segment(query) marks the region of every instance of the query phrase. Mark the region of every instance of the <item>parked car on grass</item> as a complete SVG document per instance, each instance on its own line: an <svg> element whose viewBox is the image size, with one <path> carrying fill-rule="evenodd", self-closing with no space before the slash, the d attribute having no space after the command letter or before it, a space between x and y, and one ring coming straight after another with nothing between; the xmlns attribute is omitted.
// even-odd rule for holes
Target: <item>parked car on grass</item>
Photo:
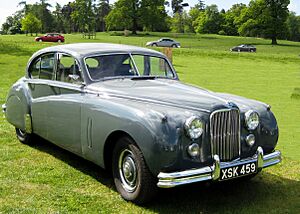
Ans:
<svg viewBox="0 0 300 214"><path fill-rule="evenodd" d="M43 36L34 38L36 39L35 40L35 41L42 42L63 42L65 41L64 36L60 35L62 34L54 33L48 33Z"/></svg>
<svg viewBox="0 0 300 214"><path fill-rule="evenodd" d="M256 52L256 47L255 47L251 45L242 44L242 45L237 46L230 49L231 51L240 52Z"/></svg>
<svg viewBox="0 0 300 214"><path fill-rule="evenodd" d="M162 38L156 41L147 42L146 45L146 46L163 47L168 47L179 48L181 47L180 43L172 39L168 38Z"/></svg>
<svg viewBox="0 0 300 214"><path fill-rule="evenodd" d="M115 186L124 199L138 203L144 203L154 196L158 187L167 188L203 181L222 181L253 176L259 173L262 169L280 163L281 153L275 150L278 138L278 126L270 106L260 102L229 94L217 93L185 84L180 81L170 61L162 54L156 51L132 46L109 44L84 43L49 47L36 52L28 62L26 74L11 87L5 103L2 107L8 122L15 126L17 138L24 144L32 143L33 136L37 135L108 170L112 170Z"/></svg>

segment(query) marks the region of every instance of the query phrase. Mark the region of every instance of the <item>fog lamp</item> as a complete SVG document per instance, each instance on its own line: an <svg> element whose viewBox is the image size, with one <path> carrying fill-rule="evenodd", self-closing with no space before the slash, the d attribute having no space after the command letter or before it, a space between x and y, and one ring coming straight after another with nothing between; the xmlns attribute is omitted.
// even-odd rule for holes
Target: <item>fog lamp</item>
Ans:
<svg viewBox="0 0 300 214"><path fill-rule="evenodd" d="M198 155L199 157L200 152L200 148L198 144L196 143L191 143L193 144L189 145L187 150L189 155L193 158L197 157Z"/></svg>
<svg viewBox="0 0 300 214"><path fill-rule="evenodd" d="M255 143L255 136L252 134L248 135L246 138L246 142L248 146L252 147Z"/></svg>

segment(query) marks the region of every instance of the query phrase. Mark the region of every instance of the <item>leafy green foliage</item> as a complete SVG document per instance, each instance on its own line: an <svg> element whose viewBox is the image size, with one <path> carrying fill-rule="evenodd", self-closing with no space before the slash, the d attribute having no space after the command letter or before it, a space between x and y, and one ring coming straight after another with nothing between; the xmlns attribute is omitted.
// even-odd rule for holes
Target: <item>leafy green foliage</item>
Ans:
<svg viewBox="0 0 300 214"><path fill-rule="evenodd" d="M90 32L95 31L95 17L92 8L92 0L75 0L74 5L74 10L71 16L72 21L78 26L78 30L81 32Z"/></svg>
<svg viewBox="0 0 300 214"><path fill-rule="evenodd" d="M207 6L204 12L201 12L196 21L195 27L197 33L214 33L214 34L218 33L221 29L221 24L223 20L222 17L223 16L219 13L217 5L209 5L211 6Z"/></svg>
<svg viewBox="0 0 300 214"><path fill-rule="evenodd" d="M30 13L26 15L24 19L22 19L22 30L31 34L35 33L37 34L42 27L42 22L35 16L31 13Z"/></svg>
<svg viewBox="0 0 300 214"><path fill-rule="evenodd" d="M290 12L290 13L287 20L288 35L288 39L292 41L300 41L300 16L295 16L297 15L293 12Z"/></svg>
<svg viewBox="0 0 300 214"><path fill-rule="evenodd" d="M106 23L109 31L110 30L116 30L131 29L134 35L135 33L136 35L139 26L140 16L140 4L141 4L140 0L118 0L114 5L112 10L108 15L106 18Z"/></svg>

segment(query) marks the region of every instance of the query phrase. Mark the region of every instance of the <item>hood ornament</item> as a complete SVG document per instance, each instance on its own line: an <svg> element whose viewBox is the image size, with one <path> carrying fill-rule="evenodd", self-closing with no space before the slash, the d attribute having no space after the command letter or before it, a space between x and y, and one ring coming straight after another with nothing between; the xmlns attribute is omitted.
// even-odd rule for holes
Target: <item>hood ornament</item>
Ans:
<svg viewBox="0 0 300 214"><path fill-rule="evenodd" d="M236 107L236 104L230 101L228 101L227 104L228 107L231 108Z"/></svg>

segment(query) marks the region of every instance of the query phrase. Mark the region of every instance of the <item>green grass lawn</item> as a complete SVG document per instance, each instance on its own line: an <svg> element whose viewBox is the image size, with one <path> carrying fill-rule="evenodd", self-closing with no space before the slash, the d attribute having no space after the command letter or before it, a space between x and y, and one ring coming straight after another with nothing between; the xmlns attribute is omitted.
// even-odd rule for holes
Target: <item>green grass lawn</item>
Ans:
<svg viewBox="0 0 300 214"><path fill-rule="evenodd" d="M0 212L47 213L59 212L64 213L70 212L159 213L272 213L300 213L300 56L300 43L281 41L279 46L270 46L271 41L256 38L226 37L215 35L193 35L161 34L141 35L134 37L111 36L106 33L97 34L97 38L92 40L84 39L79 35L66 35L66 43L85 42L108 42L144 46L146 42L167 36L172 37L181 42L183 48L173 50L173 62L181 80L187 83L203 87L213 91L231 93L262 101L271 105L278 121L280 132L278 147L283 153L283 161L280 165L264 170L259 176L248 182L227 182L210 185L199 184L161 191L157 198L151 203L142 207L124 201L115 190L111 176L97 166L55 146L44 141L34 146L27 146L19 143L14 134L14 128L6 122L5 117L0 117ZM9 87L18 79L23 76L28 59L37 50L55 44L34 42L32 37L21 35L14 36L0 36L0 104L4 103ZM258 53L230 53L229 48L242 43L253 44L258 48Z"/></svg>

